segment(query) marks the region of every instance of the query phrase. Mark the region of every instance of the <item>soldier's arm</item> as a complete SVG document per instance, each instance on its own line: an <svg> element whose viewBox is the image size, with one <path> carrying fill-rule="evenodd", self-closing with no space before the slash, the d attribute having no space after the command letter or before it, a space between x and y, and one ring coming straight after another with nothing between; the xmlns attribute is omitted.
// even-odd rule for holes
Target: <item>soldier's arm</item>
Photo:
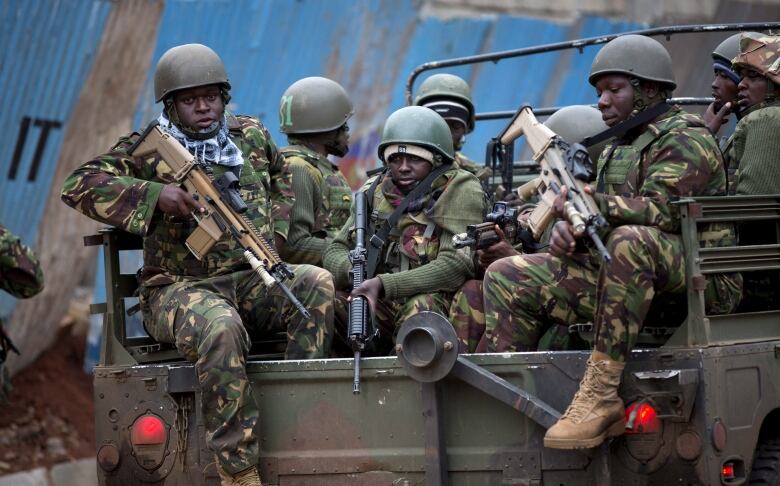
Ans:
<svg viewBox="0 0 780 486"><path fill-rule="evenodd" d="M615 195L597 194L596 197L601 211L613 226L631 224L654 226L666 232L678 232L680 227L680 212L669 202L684 197L698 195L707 195L707 188L713 186L713 179L721 178L725 188L725 177L722 167L722 160L714 140L708 140L702 134L685 131L673 130L664 136L650 148L646 156L648 161L646 175L636 197L626 197Z"/></svg>
<svg viewBox="0 0 780 486"><path fill-rule="evenodd" d="M475 271L473 259L467 257L452 246L452 237L455 233L463 231L467 225L480 223L484 217L485 203L482 189L475 177L468 176L457 186L450 189L457 191L447 207L442 207L445 213L436 218L442 231L439 237L440 248L437 256L429 263L413 269L396 273L379 275L383 285L385 298L392 300L420 294L441 291L455 292L465 280L472 277Z"/></svg>
<svg viewBox="0 0 780 486"><path fill-rule="evenodd" d="M4 226L0 225L0 288L18 298L29 298L40 292L43 288L43 273L38 258L31 249L22 243L18 237L9 231Z"/></svg>
<svg viewBox="0 0 780 486"><path fill-rule="evenodd" d="M308 163L304 161L290 161L289 165L292 178L292 189L295 196L295 201L290 212L289 230L286 248L285 259L292 263L304 263L320 265L322 260L322 255L331 240L327 238L314 236L315 208L319 205L321 197L321 189L315 180L304 165Z"/></svg>
<svg viewBox="0 0 780 486"><path fill-rule="evenodd" d="M349 253L354 245L351 241L350 236L350 232L354 225L354 210L341 229L336 235L325 250L323 256L323 267L333 275L336 290L350 290L349 272L351 269L351 263L349 259Z"/></svg>
<svg viewBox="0 0 780 486"><path fill-rule="evenodd" d="M294 193L292 187L292 176L289 165L279 151L266 128L262 127L263 134L265 141L265 148L270 164L269 174L271 182L270 195L272 206L272 212L273 226L277 242L280 238L287 241L289 232L290 218L290 213L295 201ZM284 249L278 248L279 252Z"/></svg>
<svg viewBox="0 0 780 486"><path fill-rule="evenodd" d="M164 184L155 180L155 166L161 162L153 160L147 161L127 156L127 150L137 138L137 133L129 137L125 137L109 152L86 163L74 171L64 182L61 197L63 202L93 219L139 235L145 235L148 229Z"/></svg>
<svg viewBox="0 0 780 486"><path fill-rule="evenodd" d="M751 117L749 129L744 130L744 148L741 158L738 162L737 183L736 190L738 194L754 195L762 193L780 193L780 172L777 168L780 160L780 144L776 141L780 128L780 121L775 114L775 110L760 110L749 115Z"/></svg>

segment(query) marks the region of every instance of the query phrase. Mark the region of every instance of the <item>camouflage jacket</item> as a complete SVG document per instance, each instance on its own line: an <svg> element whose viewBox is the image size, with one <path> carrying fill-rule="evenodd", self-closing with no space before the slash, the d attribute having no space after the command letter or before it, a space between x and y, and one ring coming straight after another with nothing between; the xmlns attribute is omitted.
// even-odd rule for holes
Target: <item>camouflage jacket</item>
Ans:
<svg viewBox="0 0 780 486"><path fill-rule="evenodd" d="M6 228L0 224L0 288L17 298L29 298L40 292L43 288L43 273L38 259L29 247L21 243L20 239Z"/></svg>
<svg viewBox="0 0 780 486"><path fill-rule="evenodd" d="M675 107L668 113L647 126L646 130L632 140L607 144L598 162L597 184L599 193L596 197L600 209L612 226L627 224L654 226L666 232L680 233L680 213L670 202L686 196L709 196L726 194L726 177L719 148L699 116L688 114Z"/></svg>
<svg viewBox="0 0 780 486"><path fill-rule="evenodd" d="M306 263L321 266L323 253L335 234L344 224L349 217L352 198L352 191L346 180L337 167L325 157L313 150L302 145L291 145L280 150L288 165L292 176L292 188L295 198L290 214L289 232L285 249L285 259L291 263Z"/></svg>
<svg viewBox="0 0 780 486"><path fill-rule="evenodd" d="M65 180L61 197L65 203L94 219L144 237L144 266L140 276L141 283L146 286L163 285L182 280L226 274L247 267L242 251L230 238L225 237L215 245L202 261L198 261L184 245L184 241L197 226L193 218L179 218L156 210L158 200L164 184L175 183L172 172L157 154L145 158L129 157L126 152L139 137L137 132L120 139L110 151L84 164ZM229 135L242 152L244 160L240 176L240 193L248 207L247 214L262 235L272 242L274 233L287 238L289 212L293 202L289 171L265 127L256 118L228 115ZM221 176L227 168L213 164L215 178Z"/></svg>
<svg viewBox="0 0 780 486"><path fill-rule="evenodd" d="M466 225L480 223L484 215L486 200L478 181L473 175L460 169L451 168L434 180L430 193L411 203L389 235L389 241L384 245L376 273L382 282L386 299L393 300L442 291L453 292L474 273L473 261L452 247L452 235L465 231ZM351 214L349 219L336 236L324 255L324 265L334 276L337 288L346 289L349 284L348 272L351 268L348 255L354 244L354 220ZM366 191L378 176L383 178L377 186L369 208L375 215L377 228L393 212L404 198L389 176L381 174L368 180L361 191ZM367 231L366 240L372 236Z"/></svg>
<svg viewBox="0 0 780 486"><path fill-rule="evenodd" d="M730 180L729 194L749 195L774 194L780 193L780 166L777 162L780 158L780 140L777 136L780 131L780 99L756 109L749 110L747 114L741 118L734 132L724 148L724 155L729 171L734 176Z"/></svg>

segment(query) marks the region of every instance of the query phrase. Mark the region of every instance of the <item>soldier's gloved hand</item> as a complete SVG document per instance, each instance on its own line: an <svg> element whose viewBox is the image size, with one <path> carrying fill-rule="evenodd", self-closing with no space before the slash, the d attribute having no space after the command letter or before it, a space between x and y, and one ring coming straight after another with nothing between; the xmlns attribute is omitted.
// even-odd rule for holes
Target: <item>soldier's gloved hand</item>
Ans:
<svg viewBox="0 0 780 486"><path fill-rule="evenodd" d="M383 286L382 282L378 277L374 277L365 281L359 286L351 291L348 301L357 296L362 296L366 298L373 312L375 312L375 307L377 300L383 295Z"/></svg>
<svg viewBox="0 0 780 486"><path fill-rule="evenodd" d="M490 264L499 259L510 256L519 255L520 253L515 250L506 240L505 234L498 225L495 225L494 229L500 240L487 248L477 251L477 255L479 263L482 268L487 268Z"/></svg>
<svg viewBox="0 0 780 486"><path fill-rule="evenodd" d="M157 208L165 213L181 217L188 217L194 210L201 213L205 212L205 208L188 193L175 184L170 184L163 187L157 203Z"/></svg>
<svg viewBox="0 0 780 486"><path fill-rule="evenodd" d="M712 102L707 108L703 116L705 124L709 130L714 135L716 135L724 124L728 122L728 115L732 112L731 108L732 106L731 102L724 103L716 113L716 109L715 102Z"/></svg>
<svg viewBox="0 0 780 486"><path fill-rule="evenodd" d="M549 249L549 253L555 256L560 257L565 255L570 256L573 254L576 247L576 240L577 238L574 234L571 224L567 221L561 220L556 223L553 228L550 239Z"/></svg>

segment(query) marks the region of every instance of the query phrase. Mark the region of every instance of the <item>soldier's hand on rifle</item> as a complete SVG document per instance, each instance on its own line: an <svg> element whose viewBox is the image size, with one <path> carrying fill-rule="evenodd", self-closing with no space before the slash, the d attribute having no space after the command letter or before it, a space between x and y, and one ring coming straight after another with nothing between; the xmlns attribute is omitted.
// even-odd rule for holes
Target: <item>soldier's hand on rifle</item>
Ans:
<svg viewBox="0 0 780 486"><path fill-rule="evenodd" d="M550 239L549 252L554 256L560 257L565 255L570 256L573 254L576 247L576 240L578 237L574 234L572 226L568 221L560 220L554 225Z"/></svg>
<svg viewBox="0 0 780 486"><path fill-rule="evenodd" d="M731 109L732 105L731 102L724 103L716 112L717 107L715 101L707 107L703 117L706 125L710 132L714 135L718 133L724 123L728 122L728 115L732 113Z"/></svg>
<svg viewBox="0 0 780 486"><path fill-rule="evenodd" d="M365 281L359 286L351 291L349 298L350 300L355 297L360 296L364 296L368 302L372 311L375 311L375 306L377 301L381 296L383 292L383 286L382 282L378 277L374 277Z"/></svg>
<svg viewBox="0 0 780 486"><path fill-rule="evenodd" d="M157 208L165 213L187 218L193 211L202 212L206 212L200 203L193 198L193 196L178 186L173 184L168 184L163 187L157 203Z"/></svg>
<svg viewBox="0 0 780 486"><path fill-rule="evenodd" d="M487 248L477 251L477 255L479 263L482 268L487 268L490 264L499 259L510 256L519 255L520 253L515 250L507 241L504 233L498 225L495 225L495 231L500 240Z"/></svg>

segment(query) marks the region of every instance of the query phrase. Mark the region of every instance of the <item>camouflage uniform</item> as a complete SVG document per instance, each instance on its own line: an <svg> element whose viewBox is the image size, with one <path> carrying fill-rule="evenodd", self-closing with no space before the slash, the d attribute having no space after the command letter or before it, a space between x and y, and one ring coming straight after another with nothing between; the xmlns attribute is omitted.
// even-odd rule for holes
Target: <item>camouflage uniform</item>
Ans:
<svg viewBox="0 0 780 486"><path fill-rule="evenodd" d="M194 362L203 394L203 406L208 445L216 452L223 469L233 475L257 464L260 449L253 431L257 428L258 410L244 366L251 342L248 334L287 331L288 341L285 357L295 359L326 357L332 336L333 300L332 280L325 271L309 265L293 266L295 278L287 285L313 315L311 319L304 319L276 288L269 290L249 268L239 247L230 239L223 239L199 262L183 244L196 225L193 219L176 217L155 210L163 185L174 182L172 173L156 154L145 159L128 157L127 150L140 136L134 133L120 139L110 152L84 164L65 181L62 195L63 201L90 217L144 237L144 268L139 272L141 304L147 330L157 341L174 343L184 358ZM248 207L247 214L263 236L272 242L275 233L285 238L292 199L289 173L267 130L255 118L227 115L230 138L240 148L244 161L240 176L240 192ZM215 163L213 176L218 177L227 169Z"/></svg>
<svg viewBox="0 0 780 486"><path fill-rule="evenodd" d="M473 262L452 248L452 235L462 231L467 225L480 222L483 216L485 200L478 182L471 174L453 167L434 180L430 193L409 205L411 209L402 215L397 225L390 233L390 240L383 249L376 273L383 283L384 297L377 306L374 321L385 336L393 336L397 326L417 312L428 310L447 316L453 293L465 280L474 274ZM353 215L348 220L325 253L324 264L333 274L337 289L347 290L350 284L348 274L351 267L348 257L349 250L354 247L354 228ZM389 176L379 174L383 178L376 188L370 207L377 216L377 226L393 212L404 197ZM366 191L374 181L372 177L360 191Z"/></svg>
<svg viewBox="0 0 780 486"><path fill-rule="evenodd" d="M322 255L337 231L343 226L349 216L352 198L351 188L337 167L325 157L313 150L301 144L295 144L279 150L289 165L292 176L292 188L295 195L295 200L290 213L290 227L285 252L285 259L291 263L308 263L313 265L322 266Z"/></svg>
<svg viewBox="0 0 780 486"><path fill-rule="evenodd" d="M29 247L21 243L20 239L6 228L0 224L0 288L17 298L29 298L40 292L43 288L43 274L37 257ZM0 329L3 333L0 337L0 404L6 402L8 394L11 390L11 385L4 363L10 348L9 343L4 334L2 317L0 319Z"/></svg>
<svg viewBox="0 0 780 486"><path fill-rule="evenodd" d="M479 164L467 158L463 153L458 151L455 155L455 165L460 168L475 175L479 180L483 187L487 187L493 171L488 167Z"/></svg>
<svg viewBox="0 0 780 486"><path fill-rule="evenodd" d="M684 292L685 281L679 210L668 203L677 197L719 195L725 193L726 181L721 158L715 142L699 118L675 109L648 125L644 132L632 140L607 146L599 161L599 180L605 184L604 192L595 196L601 210L614 229L605 237L605 244L612 256L611 264L602 264L596 251L579 252L570 257L555 257L549 254L536 254L505 258L492 264L486 273L484 294L488 347L491 351L534 350L543 331L554 323L565 325L593 320L596 328L596 349L616 361L623 361L635 342L654 295L663 293L680 294ZM709 276L706 294L710 313L728 312L737 305L741 291L741 280L737 274ZM727 243L733 235L728 228L711 228L703 237L707 246Z"/></svg>

